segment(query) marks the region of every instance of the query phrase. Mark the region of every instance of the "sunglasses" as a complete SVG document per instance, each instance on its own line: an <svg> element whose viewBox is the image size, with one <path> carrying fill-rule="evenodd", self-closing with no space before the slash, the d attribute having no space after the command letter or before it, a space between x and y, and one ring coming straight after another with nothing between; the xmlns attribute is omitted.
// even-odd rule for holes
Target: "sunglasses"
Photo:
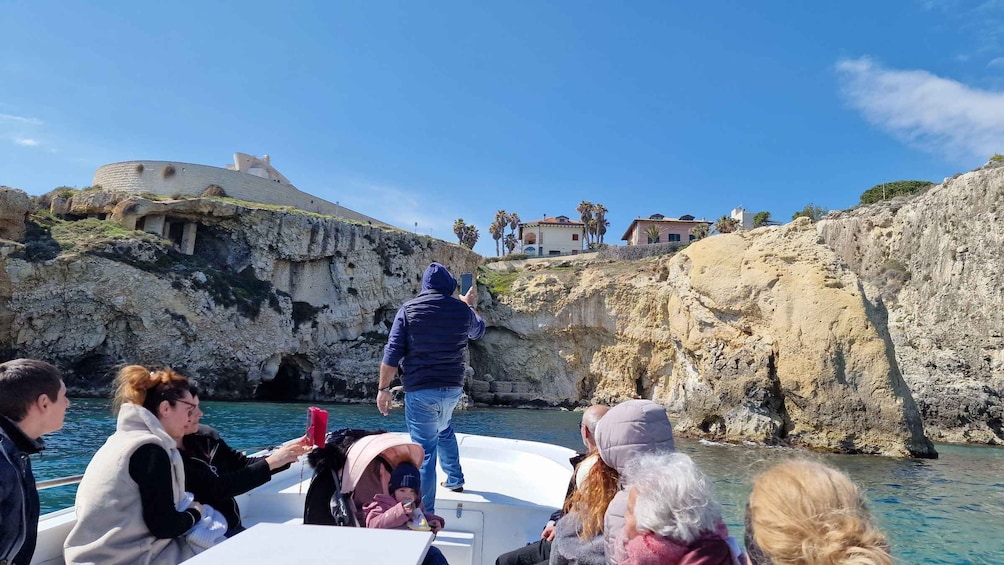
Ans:
<svg viewBox="0 0 1004 565"><path fill-rule="evenodd" d="M189 406L188 413L189 418L200 408L199 405L191 402L180 399L175 400Z"/></svg>

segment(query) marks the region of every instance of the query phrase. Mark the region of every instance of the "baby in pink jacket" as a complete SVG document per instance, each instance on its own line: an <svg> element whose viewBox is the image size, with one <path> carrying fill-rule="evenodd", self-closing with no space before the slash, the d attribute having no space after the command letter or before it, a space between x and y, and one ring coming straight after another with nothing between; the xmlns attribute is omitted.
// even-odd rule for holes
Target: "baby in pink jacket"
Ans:
<svg viewBox="0 0 1004 565"><path fill-rule="evenodd" d="M363 509L366 514L366 527L371 528L431 530L435 535L445 524L445 520L437 515L424 513L424 506L421 501L420 475L417 467L410 463L405 462L398 465L391 473L388 487L390 494L376 494L370 502ZM448 565L443 555L437 547L431 545L422 565ZM420 519L424 515L424 525Z"/></svg>
<svg viewBox="0 0 1004 565"><path fill-rule="evenodd" d="M391 473L388 489L391 494L376 494L371 502L366 505L363 510L366 514L366 527L372 528L405 529L412 523L411 529L430 529L436 534L445 524L444 519L436 515L424 513L424 506L421 501L419 469L407 461L398 465ZM414 521L416 510L424 514L428 528L420 526Z"/></svg>

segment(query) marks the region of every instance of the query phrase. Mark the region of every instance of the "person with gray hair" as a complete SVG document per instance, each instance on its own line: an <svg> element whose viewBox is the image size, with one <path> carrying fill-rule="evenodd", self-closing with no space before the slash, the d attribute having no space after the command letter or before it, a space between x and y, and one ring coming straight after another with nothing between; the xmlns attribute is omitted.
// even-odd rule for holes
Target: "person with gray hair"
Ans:
<svg viewBox="0 0 1004 565"><path fill-rule="evenodd" d="M630 464L625 474L628 491L628 503L625 515L626 559L619 562L623 565L688 564L715 565L734 565L738 563L738 544L734 543L735 551L730 546L727 528L722 519L722 508L715 498L710 482L689 456L680 453L656 452L641 455Z"/></svg>

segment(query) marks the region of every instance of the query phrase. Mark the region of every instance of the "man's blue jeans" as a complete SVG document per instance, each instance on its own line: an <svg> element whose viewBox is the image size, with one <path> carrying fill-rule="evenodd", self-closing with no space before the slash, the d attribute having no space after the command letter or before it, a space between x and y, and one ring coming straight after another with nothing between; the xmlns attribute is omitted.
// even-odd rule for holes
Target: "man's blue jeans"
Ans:
<svg viewBox="0 0 1004 565"><path fill-rule="evenodd" d="M440 456L440 465L446 474L445 485L450 488L464 485L464 478L459 459L459 450L452 424L453 411L463 395L462 387L444 387L442 388L424 389L405 393L405 414L406 424L412 440L422 446L425 452L424 459L420 472L421 478L422 501L428 513L435 513L434 509L437 485L436 476L437 450Z"/></svg>

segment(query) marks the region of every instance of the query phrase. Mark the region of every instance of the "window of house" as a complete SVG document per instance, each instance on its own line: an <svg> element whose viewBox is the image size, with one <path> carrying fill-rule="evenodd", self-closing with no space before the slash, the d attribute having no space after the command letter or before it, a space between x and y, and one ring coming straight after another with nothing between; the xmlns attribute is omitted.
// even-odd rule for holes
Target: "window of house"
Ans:
<svg viewBox="0 0 1004 565"><path fill-rule="evenodd" d="M572 234L572 241L579 241L579 234Z"/></svg>
<svg viewBox="0 0 1004 565"><path fill-rule="evenodd" d="M661 237L656 237L654 238L648 237L648 242L649 244L658 243L660 242Z"/></svg>
<svg viewBox="0 0 1004 565"><path fill-rule="evenodd" d="M681 238L680 234L668 234L668 242L680 242Z"/></svg>
<svg viewBox="0 0 1004 565"><path fill-rule="evenodd" d="M690 234L689 237L689 241L693 241L696 240L696 236L694 234Z"/></svg>

